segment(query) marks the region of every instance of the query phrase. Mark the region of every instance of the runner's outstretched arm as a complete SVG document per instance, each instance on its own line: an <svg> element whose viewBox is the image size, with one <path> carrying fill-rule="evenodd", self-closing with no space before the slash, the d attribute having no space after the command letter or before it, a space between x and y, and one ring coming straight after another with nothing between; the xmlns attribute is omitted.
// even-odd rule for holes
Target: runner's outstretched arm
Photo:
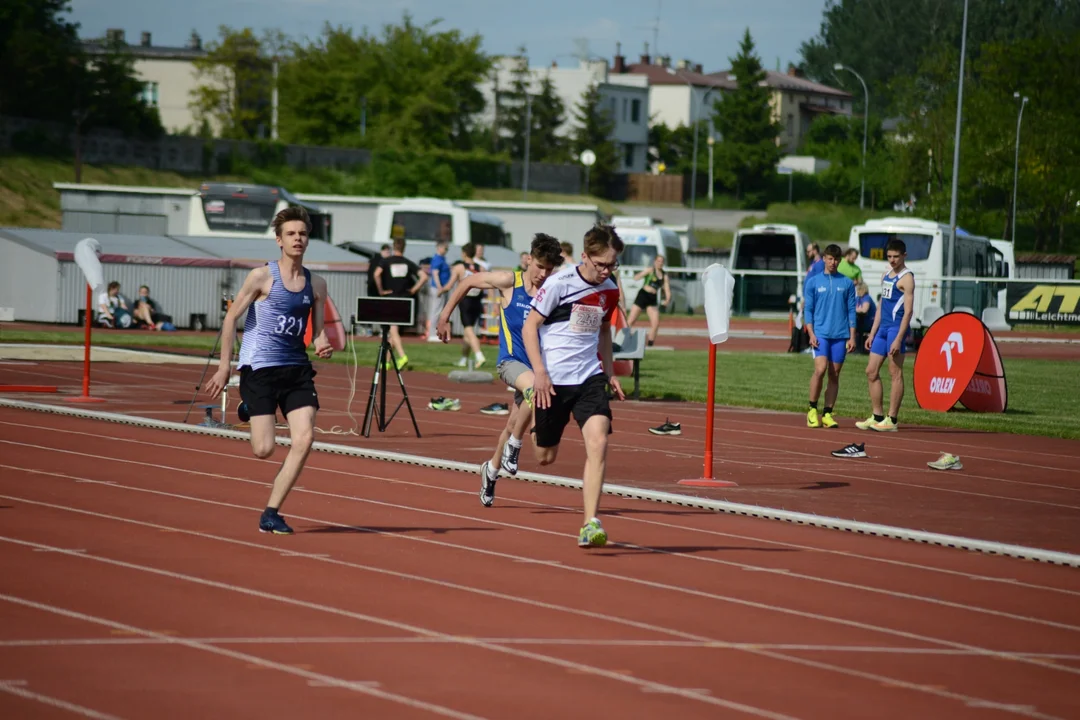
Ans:
<svg viewBox="0 0 1080 720"><path fill-rule="evenodd" d="M222 324L220 341L221 355L217 372L204 384L204 390L212 397L218 397L229 380L238 317L245 313L250 305L260 297L269 277L269 270L267 265L251 270L225 316Z"/></svg>
<svg viewBox="0 0 1080 720"><path fill-rule="evenodd" d="M459 282L447 302L438 319L437 332L438 337L445 342L449 342L451 334L449 320L453 311L465 296L469 290L477 288L505 290L514 286L514 273L506 271L491 271L469 275Z"/></svg>

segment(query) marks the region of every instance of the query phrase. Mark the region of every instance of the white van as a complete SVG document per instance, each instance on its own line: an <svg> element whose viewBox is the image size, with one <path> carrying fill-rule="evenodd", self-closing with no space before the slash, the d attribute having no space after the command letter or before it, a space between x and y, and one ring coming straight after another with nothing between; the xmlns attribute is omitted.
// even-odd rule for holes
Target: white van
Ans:
<svg viewBox="0 0 1080 720"><path fill-rule="evenodd" d="M611 223L625 246L619 260L620 266L619 277L627 304L632 303L644 280L632 280L635 274L644 268L651 267L655 257L664 256L666 270L685 267L683 245L679 236L673 229L655 224L650 217L614 216ZM674 300L668 311L673 312L680 308L685 311L688 307L684 284L685 280L679 272L672 272L669 281Z"/></svg>
<svg viewBox="0 0 1080 720"><path fill-rule="evenodd" d="M738 230L734 236L729 263L729 267L736 280L736 307L745 312L787 312L791 296L801 297L803 283L807 269L806 249L811 243L810 237L795 225L777 224L760 224ZM797 276L787 275L740 275L739 270L797 273Z"/></svg>
<svg viewBox="0 0 1080 720"><path fill-rule="evenodd" d="M419 240L436 241L446 238L451 245L462 246L471 243L497 247L512 248L511 239L506 232L501 218L465 208L453 201L431 198L408 198L396 203L379 205L377 212L372 241L381 245L392 243L394 225L403 227L406 240Z"/></svg>

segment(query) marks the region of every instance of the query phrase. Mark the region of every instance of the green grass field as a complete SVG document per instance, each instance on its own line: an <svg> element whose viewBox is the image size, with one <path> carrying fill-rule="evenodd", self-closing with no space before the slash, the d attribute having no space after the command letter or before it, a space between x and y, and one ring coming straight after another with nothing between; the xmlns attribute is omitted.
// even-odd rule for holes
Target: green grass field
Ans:
<svg viewBox="0 0 1080 720"><path fill-rule="evenodd" d="M899 422L917 424L1080 439L1080 421L1075 417L1069 390L1080 387L1080 363L1047 360L1013 359L1005 361L1009 394L1008 411L1002 415L976 414L959 408L945 414L918 409L911 383L913 362L910 358L906 366L906 392ZM810 358L805 355L754 353L729 353L718 351L716 399L722 405L805 412L811 366ZM641 366L641 393L646 398L705 402L707 393L707 350L697 351L649 351ZM865 375L866 355L851 356L843 371L836 413L846 419L864 419L870 412ZM94 344L125 347L154 346L210 350L216 335L172 335L161 333L96 333ZM406 345L411 372L448 373L461 354L459 340L449 344L411 343ZM80 331L37 332L5 328L0 331L0 342L26 342L60 344L81 344ZM378 347L372 342L359 342L354 345L359 366L373 367ZM353 362L350 350L334 354L333 363ZM486 345L484 350L493 372L496 348ZM628 378L624 388L629 392L633 382Z"/></svg>

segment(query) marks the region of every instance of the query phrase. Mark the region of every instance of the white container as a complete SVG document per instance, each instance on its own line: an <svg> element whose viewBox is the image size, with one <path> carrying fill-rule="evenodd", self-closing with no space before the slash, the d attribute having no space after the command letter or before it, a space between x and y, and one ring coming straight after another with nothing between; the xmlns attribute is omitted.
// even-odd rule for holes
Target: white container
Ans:
<svg viewBox="0 0 1080 720"><path fill-rule="evenodd" d="M704 305L707 318L710 341L715 345L727 341L730 327L730 316L733 299L735 280L733 276L725 266L718 264L712 264L702 273L702 282L704 286Z"/></svg>

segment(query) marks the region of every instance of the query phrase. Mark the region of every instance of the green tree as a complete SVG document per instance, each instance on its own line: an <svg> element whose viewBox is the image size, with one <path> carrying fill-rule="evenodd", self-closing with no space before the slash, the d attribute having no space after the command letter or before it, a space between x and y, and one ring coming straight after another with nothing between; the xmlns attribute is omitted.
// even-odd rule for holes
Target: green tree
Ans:
<svg viewBox="0 0 1080 720"><path fill-rule="evenodd" d="M829 84L838 84L856 94L856 104L862 104L861 87L855 78L846 73L840 78L834 73L833 64L840 62L853 68L863 76L869 88L875 113L893 111L895 97L889 85L894 78L914 76L923 59L946 47L959 47L964 3L954 0L827 0L819 34L801 45L802 68L810 78ZM1058 32L1080 32L1080 4L1072 0L969 0L968 47L974 54L985 43L1037 38Z"/></svg>
<svg viewBox="0 0 1080 720"><path fill-rule="evenodd" d="M723 141L715 146L715 165L719 179L727 185L735 189L737 196L744 196L752 206L765 203L764 194L775 174L775 167L782 155L776 140L781 127L773 120L769 89L762 84L767 76L756 53L751 35L747 28L738 55L730 59L733 73L736 77L737 87L715 102L714 124Z"/></svg>
<svg viewBox="0 0 1080 720"><path fill-rule="evenodd" d="M429 148L469 150L480 133L472 118L485 107L478 85L490 70L491 62L480 50L480 36L464 36L457 30L437 31L438 21L422 26L415 24L407 13L400 25L386 25L380 37L365 32L355 37L350 29L326 27L320 37L306 45L292 44L290 60L282 65L279 83L281 137L289 142L415 150ZM366 131L361 135L361 110L366 106Z"/></svg>
<svg viewBox="0 0 1080 720"><path fill-rule="evenodd" d="M532 144L535 134L536 122L529 105L531 98L531 79L526 48L522 45L518 50L518 54L512 58L514 65L509 86L504 89L500 89L498 121L501 142L500 147L516 159L523 159L525 151L525 139L527 131ZM525 125L529 119L529 128Z"/></svg>
<svg viewBox="0 0 1080 720"><path fill-rule="evenodd" d="M264 50L263 44L250 28L235 30L226 26L219 26L219 39L208 44L206 56L194 60L199 83L191 94L191 104L197 123L216 127L222 137L233 139L254 139L262 135L269 136L271 121L272 60Z"/></svg>
<svg viewBox="0 0 1080 720"><path fill-rule="evenodd" d="M694 129L681 124L673 129L662 123L654 123L650 126L648 135L649 153L648 158L650 163L663 163L664 167L662 174L690 174L693 166ZM708 148L707 141L709 126L707 119L698 122L698 166L699 172L708 165Z"/></svg>
<svg viewBox="0 0 1080 720"><path fill-rule="evenodd" d="M615 123L607 109L601 107L601 98L597 84L592 84L586 89L575 109L574 116L576 124L571 143L574 154L579 156L586 150L591 150L596 156L595 162L589 170L589 191L600 196L604 196L619 166L616 147L612 139Z"/></svg>
<svg viewBox="0 0 1080 720"><path fill-rule="evenodd" d="M134 59L124 44L117 41L109 41L103 45L100 52L91 56L81 75L81 81L76 96L77 110L85 119L81 129L106 128L116 130L128 137L147 139L157 138L164 132L158 110L145 101L142 93L143 83L135 77Z"/></svg>
<svg viewBox="0 0 1080 720"><path fill-rule="evenodd" d="M534 134L531 140L531 151L533 156L544 162L560 163L569 160L568 144L565 138L559 134L559 130L566 121L566 107L556 91L549 73L541 77L539 94L534 97L532 107Z"/></svg>
<svg viewBox="0 0 1080 720"><path fill-rule="evenodd" d="M77 26L61 17L70 10L68 0L5 0L0 6L0 77L0 115L64 122L72 122L73 99L82 77L85 60L77 35Z"/></svg>

